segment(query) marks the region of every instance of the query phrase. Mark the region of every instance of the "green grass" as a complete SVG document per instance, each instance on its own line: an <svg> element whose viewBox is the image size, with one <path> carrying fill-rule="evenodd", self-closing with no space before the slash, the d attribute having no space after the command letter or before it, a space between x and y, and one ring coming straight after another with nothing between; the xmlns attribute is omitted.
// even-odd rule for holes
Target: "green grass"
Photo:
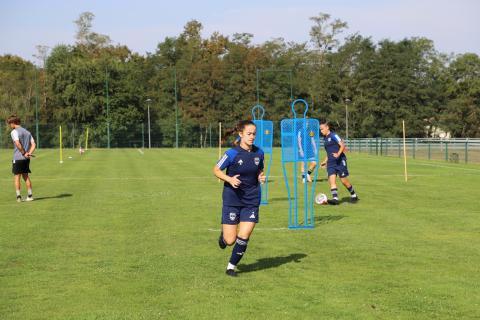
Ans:
<svg viewBox="0 0 480 320"><path fill-rule="evenodd" d="M251 239L247 253L240 264L239 278L229 278L223 273L231 250L220 251L216 243L219 226L222 186L210 173L218 155L216 150L146 150L144 155L134 149L91 150L84 157L67 150L63 165L58 164L58 152L54 150L39 150L31 166L36 202L16 204L10 169L10 151L2 150L0 159L0 319L383 319L439 319L480 318L480 207L479 202L480 166L421 161L409 161L410 181L404 183L402 159L349 154L351 180L362 199L357 205L315 206L315 230L273 230L288 226L288 203L281 171L279 150L276 150L270 188L270 205L261 207L260 222ZM317 190L328 194L328 185L324 181L317 183ZM347 196L346 190L340 187L340 196Z"/></svg>

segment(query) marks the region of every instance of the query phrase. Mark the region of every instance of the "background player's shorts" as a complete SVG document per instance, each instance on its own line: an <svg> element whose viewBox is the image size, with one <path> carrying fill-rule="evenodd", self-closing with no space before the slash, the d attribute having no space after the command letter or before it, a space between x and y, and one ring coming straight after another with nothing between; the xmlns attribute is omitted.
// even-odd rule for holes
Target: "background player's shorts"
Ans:
<svg viewBox="0 0 480 320"><path fill-rule="evenodd" d="M317 158L317 157L313 150L308 150L306 154L306 159L307 161L311 161L316 162ZM298 155L300 161L303 160L304 156L304 153L300 151L299 150Z"/></svg>
<svg viewBox="0 0 480 320"><path fill-rule="evenodd" d="M30 162L30 159L26 159L24 160L13 160L12 167L12 173L16 175L17 174L27 173L31 173L29 166Z"/></svg>
<svg viewBox="0 0 480 320"><path fill-rule="evenodd" d="M333 164L334 165L327 164L327 168L328 176L335 175L339 176L340 178L344 178L349 176L346 160L340 160Z"/></svg>
<svg viewBox="0 0 480 320"><path fill-rule="evenodd" d="M259 223L259 207L248 207L226 206L224 205L222 209L222 224L226 224L235 225L240 223L238 222L252 222Z"/></svg>

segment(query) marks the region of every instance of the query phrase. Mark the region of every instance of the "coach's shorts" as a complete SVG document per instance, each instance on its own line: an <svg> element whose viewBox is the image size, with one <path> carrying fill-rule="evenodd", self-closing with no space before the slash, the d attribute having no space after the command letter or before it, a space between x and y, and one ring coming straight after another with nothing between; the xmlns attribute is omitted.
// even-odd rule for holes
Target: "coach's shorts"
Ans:
<svg viewBox="0 0 480 320"><path fill-rule="evenodd" d="M19 174L27 173L31 173L29 166L30 162L30 159L26 159L24 160L13 160L12 165L12 173L16 175Z"/></svg>
<svg viewBox="0 0 480 320"><path fill-rule="evenodd" d="M222 209L222 224L226 224L235 225L241 222L252 222L259 223L259 207L248 207L226 206L224 205Z"/></svg>
<svg viewBox="0 0 480 320"><path fill-rule="evenodd" d="M333 164L334 165L327 164L327 170L328 176L335 175L339 176L340 178L344 178L349 176L349 174L346 160L340 160Z"/></svg>

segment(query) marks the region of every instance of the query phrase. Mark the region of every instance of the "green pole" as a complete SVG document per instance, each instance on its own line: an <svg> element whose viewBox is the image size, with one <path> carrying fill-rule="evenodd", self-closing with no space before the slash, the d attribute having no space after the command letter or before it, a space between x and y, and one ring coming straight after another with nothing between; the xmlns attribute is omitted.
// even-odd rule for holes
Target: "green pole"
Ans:
<svg viewBox="0 0 480 320"><path fill-rule="evenodd" d="M431 147L430 140L428 140L428 160L431 160Z"/></svg>
<svg viewBox="0 0 480 320"><path fill-rule="evenodd" d="M177 85L177 80L176 65L174 68L174 83L175 101L175 142L175 146L178 150L178 136L179 134L178 129L179 131L178 124L178 104Z"/></svg>
<svg viewBox="0 0 480 320"><path fill-rule="evenodd" d="M109 99L108 76L108 71L106 67L105 72L105 84L106 100L107 118L107 148L110 149L110 127L109 108Z"/></svg>
<svg viewBox="0 0 480 320"><path fill-rule="evenodd" d="M397 140L398 148L398 157L401 157L401 142L398 138Z"/></svg>
<svg viewBox="0 0 480 320"><path fill-rule="evenodd" d="M293 90L292 77L293 79L292 74L292 70L289 70L289 74L290 90L290 102L293 102ZM313 107L313 104L312 105Z"/></svg>
<svg viewBox="0 0 480 320"><path fill-rule="evenodd" d="M413 159L415 159L415 155L416 149L417 138L415 138L413 142L413 146L412 155Z"/></svg>
<svg viewBox="0 0 480 320"><path fill-rule="evenodd" d="M445 141L445 161L448 161L448 143L449 142Z"/></svg>
<svg viewBox="0 0 480 320"><path fill-rule="evenodd" d="M375 151L377 156L378 156L378 137L376 137Z"/></svg>
<svg viewBox="0 0 480 320"><path fill-rule="evenodd" d="M468 139L467 137L465 144L465 152L464 150L465 154L465 163L468 163Z"/></svg>
<svg viewBox="0 0 480 320"><path fill-rule="evenodd" d="M256 86L257 100L257 104L259 104L259 70L257 67L256 72Z"/></svg>
<svg viewBox="0 0 480 320"><path fill-rule="evenodd" d="M389 140L387 137L385 148L385 155L388 156L388 148Z"/></svg>
<svg viewBox="0 0 480 320"><path fill-rule="evenodd" d="M380 155L383 156L383 141L381 136L380 139Z"/></svg>
<svg viewBox="0 0 480 320"><path fill-rule="evenodd" d="M370 137L368 141L369 145L369 154L372 155L372 140Z"/></svg>
<svg viewBox="0 0 480 320"><path fill-rule="evenodd" d="M143 121L141 125L142 139L142 149L144 149L145 136L144 135L144 125Z"/></svg>
<svg viewBox="0 0 480 320"><path fill-rule="evenodd" d="M209 146L211 149L212 145L212 132L211 123L209 123Z"/></svg>
<svg viewBox="0 0 480 320"><path fill-rule="evenodd" d="M36 138L35 140L37 148L41 147L40 146L39 137L39 132L38 113L38 95L37 76L37 69L35 66L35 71L34 75L35 79L35 109L36 127Z"/></svg>

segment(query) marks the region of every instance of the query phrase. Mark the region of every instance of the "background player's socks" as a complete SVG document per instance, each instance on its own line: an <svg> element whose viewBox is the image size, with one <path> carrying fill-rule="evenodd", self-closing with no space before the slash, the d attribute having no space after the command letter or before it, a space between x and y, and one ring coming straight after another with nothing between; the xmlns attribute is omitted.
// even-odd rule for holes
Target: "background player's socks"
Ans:
<svg viewBox="0 0 480 320"><path fill-rule="evenodd" d="M21 197L20 190L16 190L16 200L17 202L21 202L22 201Z"/></svg>
<svg viewBox="0 0 480 320"><path fill-rule="evenodd" d="M347 189L350 193L352 198L356 198L357 196L353 187L353 185L352 185L348 188Z"/></svg>
<svg viewBox="0 0 480 320"><path fill-rule="evenodd" d="M333 188L331 189L332 199L337 200L338 200L338 190L337 188Z"/></svg>
<svg viewBox="0 0 480 320"><path fill-rule="evenodd" d="M229 263L229 267L231 266L235 267L239 262L243 256L247 248L248 240L249 239L243 239L239 237L237 237L236 242L233 248L231 256Z"/></svg>
<svg viewBox="0 0 480 320"><path fill-rule="evenodd" d="M27 193L27 197L32 198L33 194L32 193L32 189L28 189Z"/></svg>

